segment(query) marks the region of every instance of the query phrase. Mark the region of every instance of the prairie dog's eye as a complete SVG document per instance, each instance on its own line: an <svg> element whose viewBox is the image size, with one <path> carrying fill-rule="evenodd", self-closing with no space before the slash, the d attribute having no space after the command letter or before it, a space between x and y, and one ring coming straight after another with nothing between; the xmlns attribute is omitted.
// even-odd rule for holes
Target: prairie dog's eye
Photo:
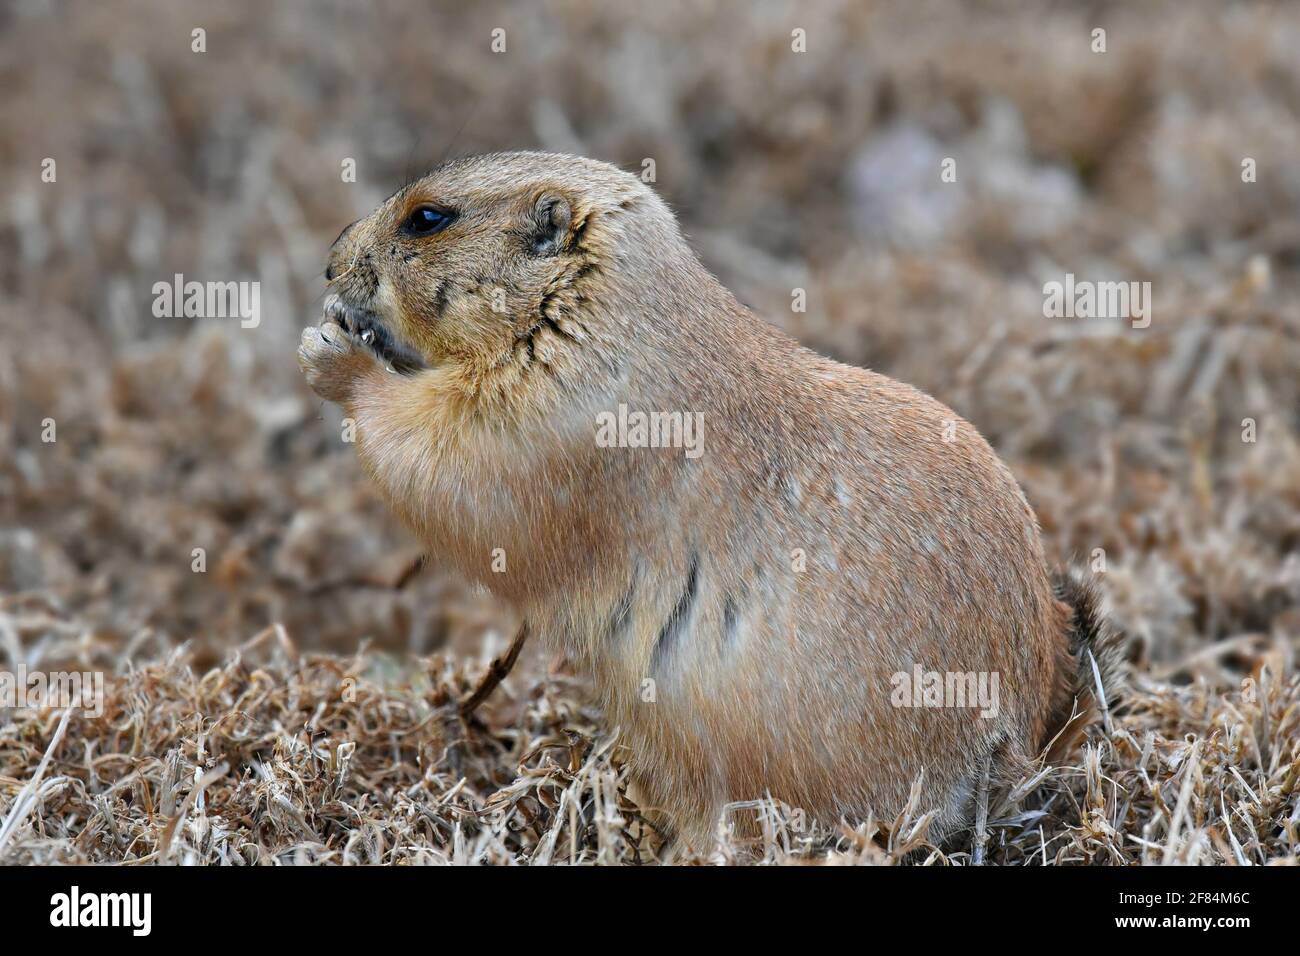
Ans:
<svg viewBox="0 0 1300 956"><path fill-rule="evenodd" d="M425 205L416 208L408 217L403 226L405 232L416 235L428 235L440 231L452 222L454 217L451 213L444 211L432 206Z"/></svg>

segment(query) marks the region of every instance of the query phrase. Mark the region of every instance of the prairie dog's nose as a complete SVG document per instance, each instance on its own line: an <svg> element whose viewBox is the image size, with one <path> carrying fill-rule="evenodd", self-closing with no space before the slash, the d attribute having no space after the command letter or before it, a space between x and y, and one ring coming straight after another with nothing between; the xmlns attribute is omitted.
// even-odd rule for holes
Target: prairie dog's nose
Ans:
<svg viewBox="0 0 1300 956"><path fill-rule="evenodd" d="M346 239L359 220L356 220L343 228L343 229L330 247L325 275L326 281L331 281L343 272L339 262L344 259L347 245Z"/></svg>

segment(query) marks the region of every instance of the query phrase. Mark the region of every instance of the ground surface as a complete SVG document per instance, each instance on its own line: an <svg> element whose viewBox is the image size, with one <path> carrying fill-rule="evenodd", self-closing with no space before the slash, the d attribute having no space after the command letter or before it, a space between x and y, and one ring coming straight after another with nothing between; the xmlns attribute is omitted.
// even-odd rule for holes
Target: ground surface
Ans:
<svg viewBox="0 0 1300 956"><path fill-rule="evenodd" d="M319 311L324 251L340 228L443 153L533 147L583 152L639 170L646 156L705 262L744 300L815 348L920 385L972 420L1011 465L1040 517L1051 558L1089 567L1132 646L1134 689L1109 734L1099 725L1070 766L1046 769L994 812L990 858L998 863L1295 862L1300 846L1300 228L1300 7L1268 4L1094 3L1085 18L1064 5L907 3L748 5L746 17L679 2L615 7L381 4L361 17L351 6L247 4L11 4L0 10L0 344L0 658L35 669L79 667L109 674L103 717L0 709L0 862L628 862L648 857L635 808L621 794L623 757L567 667L531 645L507 683L465 725L453 711L516 626L505 611L429 568L398 587L419 552L363 481L333 411L307 393L292 359L299 329ZM762 841L724 840L713 861L966 862L969 845L927 846L925 806L893 819L801 830L774 806ZM1043 317L1043 284L1065 276L1152 282L1151 326ZM260 280L262 323L153 317L151 287L178 273L202 280ZM940 185L936 170L954 156L958 181ZM808 53L791 53L792 29L806 29ZM1107 52L1090 50L1093 27L1107 28ZM40 181L43 158L57 159L57 182ZM206 28L207 53L191 52L193 28ZM806 289L807 312L790 311L793 288ZM506 53L488 48L496 27L506 29Z"/></svg>

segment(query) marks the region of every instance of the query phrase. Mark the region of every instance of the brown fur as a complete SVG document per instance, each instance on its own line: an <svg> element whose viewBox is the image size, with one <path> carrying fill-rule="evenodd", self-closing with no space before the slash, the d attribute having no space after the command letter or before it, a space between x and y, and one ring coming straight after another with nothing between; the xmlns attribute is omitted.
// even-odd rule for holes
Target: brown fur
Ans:
<svg viewBox="0 0 1300 956"><path fill-rule="evenodd" d="M985 761L1007 770L1035 758L1073 711L1083 638L1048 577L1035 519L1012 476L973 427L938 402L905 384L816 355L747 311L697 262L665 204L636 178L600 162L567 156L517 152L455 161L401 190L339 238L330 256L331 291L350 309L370 309L427 367L391 372L351 333L334 324L304 331L301 360L312 386L356 418L360 460L394 507L441 561L513 603L542 638L587 671L608 719L631 749L638 788L675 831L697 850L707 847L724 803L769 795L829 820L896 813L919 776L940 837L970 821L973 786ZM703 412L703 455L689 460L680 448L598 448L595 417L622 404L636 411ZM902 708L891 705L892 674L923 670L998 673L1001 709L987 720L971 708ZM433 236L407 236L401 226L422 202L457 210L456 221Z"/></svg>

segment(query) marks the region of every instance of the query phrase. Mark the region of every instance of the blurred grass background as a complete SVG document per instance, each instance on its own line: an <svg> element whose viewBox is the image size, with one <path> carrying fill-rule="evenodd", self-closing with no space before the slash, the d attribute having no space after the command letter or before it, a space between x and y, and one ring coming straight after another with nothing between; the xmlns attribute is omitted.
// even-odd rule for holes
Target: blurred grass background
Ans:
<svg viewBox="0 0 1300 956"><path fill-rule="evenodd" d="M1265 3L774 2L536 3L11 2L0 13L0 588L10 613L0 643L30 659L149 660L186 641L202 666L276 622L300 645L351 652L366 640L399 652L491 655L510 632L508 613L430 568L401 590L385 587L419 551L369 489L338 429L338 412L310 396L293 359L299 329L318 320L325 251L340 229L443 156L520 147L576 152L640 170L646 157L702 259L745 302L816 349L917 384L967 416L1009 461L1039 514L1053 560L1106 558L1100 580L1116 622L1134 638L1138 667L1164 679L1232 688L1266 664L1290 673L1300 641L1300 163L1300 6ZM1152 326L1042 317L1043 282L1082 278L1152 282ZM201 281L259 280L262 322L154 318L151 287L177 273ZM957 183L939 182L942 158L956 158ZM207 573L191 571L192 548L207 550ZM43 419L57 421L57 443L41 442ZM1257 182L1241 181L1242 158L1256 160ZM806 289L807 312L791 311L792 289ZM41 182L44 158L57 160L57 182ZM206 30L206 52L191 51L192 29ZM807 52L791 51L793 29L806 30ZM1257 422L1258 441L1242 442L1244 418ZM1095 27L1106 29L1106 53L1091 50ZM506 52L490 49L495 28L505 30ZM356 160L357 182L341 178L346 159Z"/></svg>

